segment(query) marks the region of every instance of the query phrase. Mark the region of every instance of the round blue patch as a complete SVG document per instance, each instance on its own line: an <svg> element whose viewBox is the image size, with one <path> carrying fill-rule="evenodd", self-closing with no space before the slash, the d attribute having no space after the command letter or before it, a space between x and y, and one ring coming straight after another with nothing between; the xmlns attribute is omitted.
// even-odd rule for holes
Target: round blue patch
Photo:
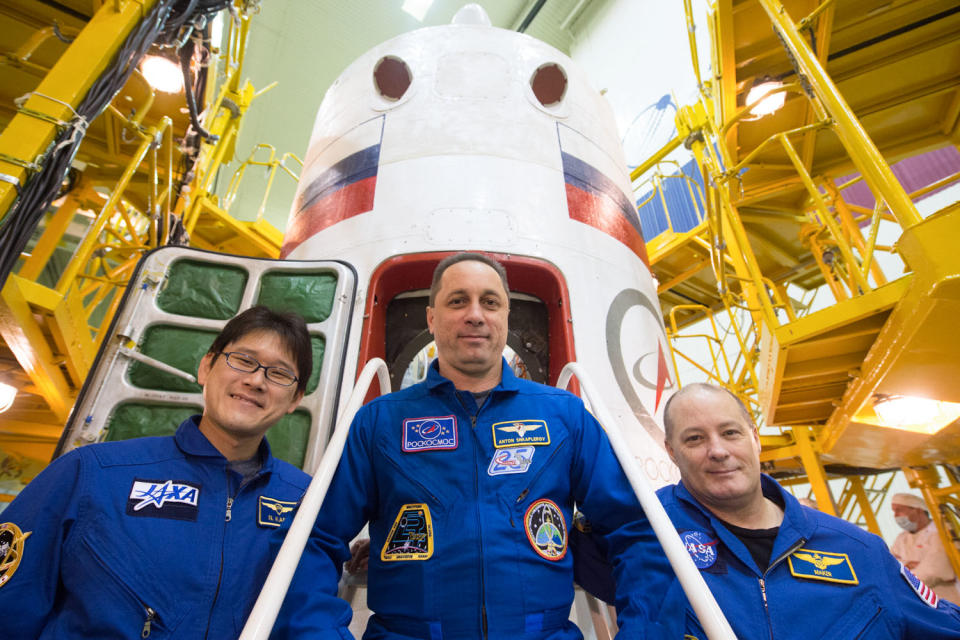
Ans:
<svg viewBox="0 0 960 640"><path fill-rule="evenodd" d="M706 533L698 531L687 531L680 534L685 547L693 560L695 565L699 569L705 569L710 567L717 561L717 547L718 539L709 537Z"/></svg>

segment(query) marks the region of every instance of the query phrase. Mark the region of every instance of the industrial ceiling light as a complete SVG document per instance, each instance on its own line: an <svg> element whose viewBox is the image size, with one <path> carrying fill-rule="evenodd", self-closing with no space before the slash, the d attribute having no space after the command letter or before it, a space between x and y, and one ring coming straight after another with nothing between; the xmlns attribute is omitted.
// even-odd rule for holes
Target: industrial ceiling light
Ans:
<svg viewBox="0 0 960 640"><path fill-rule="evenodd" d="M0 383L0 413L7 411L13 404L17 391L16 387L4 383Z"/></svg>
<svg viewBox="0 0 960 640"><path fill-rule="evenodd" d="M149 55L144 58L140 66L141 71L149 84L158 91L169 93L180 93L183 89L183 77L180 65L176 62L163 56Z"/></svg>
<svg viewBox="0 0 960 640"><path fill-rule="evenodd" d="M783 83L776 79L765 76L755 80L752 87L748 93L746 100L747 105L754 105L750 110L750 114L756 118L760 118L773 113L780 109L785 104L785 91L776 91L783 87Z"/></svg>
<svg viewBox="0 0 960 640"><path fill-rule="evenodd" d="M873 409L878 420L876 425L911 431L933 434L960 418L960 404L909 396L875 394L873 401Z"/></svg>

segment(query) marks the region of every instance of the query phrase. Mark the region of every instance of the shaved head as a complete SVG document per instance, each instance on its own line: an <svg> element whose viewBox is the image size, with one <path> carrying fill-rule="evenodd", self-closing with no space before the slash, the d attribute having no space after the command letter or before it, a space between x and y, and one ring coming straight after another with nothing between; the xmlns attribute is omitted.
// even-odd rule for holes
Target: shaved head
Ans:
<svg viewBox="0 0 960 640"><path fill-rule="evenodd" d="M751 413L741 399L726 388L716 385L705 383L692 383L682 387L669 398L664 408L664 420L665 438L669 440L674 429L675 424L671 414L671 407L675 400L679 399L691 394L703 392L709 392L725 394L734 400L741 410L743 415L749 424L756 427Z"/></svg>

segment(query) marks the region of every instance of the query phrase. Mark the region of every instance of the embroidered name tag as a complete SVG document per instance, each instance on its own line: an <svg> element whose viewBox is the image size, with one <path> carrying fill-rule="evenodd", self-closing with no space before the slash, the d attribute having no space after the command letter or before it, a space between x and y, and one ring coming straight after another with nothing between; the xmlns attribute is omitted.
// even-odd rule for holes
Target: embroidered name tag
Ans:
<svg viewBox="0 0 960 640"><path fill-rule="evenodd" d="M22 532L18 526L11 522L0 524L0 587L7 583L13 576L17 569L23 556L24 542L33 532Z"/></svg>
<svg viewBox="0 0 960 640"><path fill-rule="evenodd" d="M289 501L283 501L262 495L258 499L258 510L257 521L258 525L266 527L279 527L283 522L288 514L295 509L298 503Z"/></svg>
<svg viewBox="0 0 960 640"><path fill-rule="evenodd" d="M133 516L157 517L190 521L195 521L198 513L198 502L201 486L183 481L134 479L126 506L126 514Z"/></svg>
<svg viewBox="0 0 960 640"><path fill-rule="evenodd" d="M554 502L548 499L541 499L532 503L525 513L524 521L525 531L529 542L538 555L550 561L559 561L565 556L567 549L567 527L562 512Z"/></svg>
<svg viewBox="0 0 960 640"><path fill-rule="evenodd" d="M936 593L921 580L917 577L902 563L900 563L901 569L901 574L920 599L933 608L936 608L938 603L938 597Z"/></svg>
<svg viewBox="0 0 960 640"><path fill-rule="evenodd" d="M381 560L387 562L417 560L425 560L431 557L433 553L433 536L432 523L428 505L420 503L402 505L381 551Z"/></svg>
<svg viewBox="0 0 960 640"><path fill-rule="evenodd" d="M494 447L499 448L504 448L522 445L530 445L537 446L550 444L550 438L546 422L542 420L525 419L494 423L492 426Z"/></svg>
<svg viewBox="0 0 960 640"><path fill-rule="evenodd" d="M402 451L407 452L414 452L436 450L445 450L456 449L458 445L456 423L455 417L451 415L442 417L429 417L403 420L403 436Z"/></svg>
<svg viewBox="0 0 960 640"><path fill-rule="evenodd" d="M801 548L788 557L788 563L791 574L795 577L799 577L845 584L855 584L859 583L847 554L813 550Z"/></svg>
<svg viewBox="0 0 960 640"><path fill-rule="evenodd" d="M488 474L492 476L510 474L525 473L531 465L535 451L534 446L522 446L496 450L491 460L488 470Z"/></svg>

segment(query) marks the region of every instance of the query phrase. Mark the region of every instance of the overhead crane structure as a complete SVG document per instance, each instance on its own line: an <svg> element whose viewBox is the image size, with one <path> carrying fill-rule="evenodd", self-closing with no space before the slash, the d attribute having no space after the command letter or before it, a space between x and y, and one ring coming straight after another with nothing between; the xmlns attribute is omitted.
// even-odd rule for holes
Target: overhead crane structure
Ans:
<svg viewBox="0 0 960 640"><path fill-rule="evenodd" d="M960 403L960 346L955 327L960 311L960 252L960 202L922 218L914 201L960 180L959 170L909 194L890 168L893 163L960 144L960 7L953 0L785 0L717 0L709 6L711 77L701 77L691 1L685 0L692 60L699 85L698 102L680 108L676 118L677 136L632 173L643 206L656 199L666 212L667 230L646 242L676 363L693 362L701 377L723 385L746 400L762 422L763 465L787 484L808 484L822 511L839 514L879 534L874 512L890 485L891 471L902 467L911 486L920 489L959 574L960 414L948 414L936 428L891 428L879 419L874 406L893 396L916 396L949 403ZM777 78L786 103L777 112L758 118L746 98L751 86ZM698 221L687 230L674 223L666 196L670 183L678 183ZM682 173L666 157L683 144L697 158L694 175ZM904 262L904 275L890 279L876 259L880 251L895 254ZM849 189L860 181L868 186L876 206L853 203ZM899 239L892 247L877 242L880 224L897 224ZM809 299L821 287L832 293L834 304L813 312ZM834 477L846 482L836 500L827 482Z"/></svg>
<svg viewBox="0 0 960 640"><path fill-rule="evenodd" d="M0 292L0 380L19 388L13 407L0 417L0 449L8 467L17 472L18 460L49 460L68 415L139 258L152 248L171 243L254 257L278 257L282 234L259 215L252 221L237 220L228 212L248 166L261 166L269 173L265 202L277 173L297 179L298 159L290 153L281 157L268 145L260 145L238 169L222 202L214 192L214 181L221 166L234 158L236 139L244 114L258 94L243 76L244 53L256 2L241 0L233 3L222 50L202 42L200 20L180 31L184 38L198 38L191 76L197 95L200 127L212 135L204 137L192 126L184 95L156 92L135 67L124 85L94 119L80 122L76 110L153 10L171 0L77 0L47 3L6 0L0 3L0 200L1 224L11 224L13 207L31 180L37 180L55 151L54 141L64 130L77 127L81 142L59 191ZM155 42L147 53L176 56L175 46L161 48Z"/></svg>

